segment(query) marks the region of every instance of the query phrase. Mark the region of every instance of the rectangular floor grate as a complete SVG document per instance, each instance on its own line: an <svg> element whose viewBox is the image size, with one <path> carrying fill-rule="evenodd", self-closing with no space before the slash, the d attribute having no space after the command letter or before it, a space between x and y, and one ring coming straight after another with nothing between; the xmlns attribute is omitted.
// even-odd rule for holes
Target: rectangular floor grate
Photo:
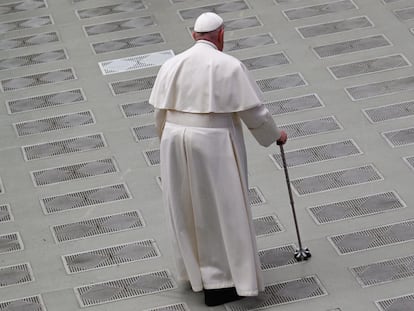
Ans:
<svg viewBox="0 0 414 311"><path fill-rule="evenodd" d="M307 85L307 82L305 81L300 73L292 73L294 74L289 74L272 78L269 78L256 81L261 90L264 92L279 90L290 88L298 87Z"/></svg>
<svg viewBox="0 0 414 311"><path fill-rule="evenodd" d="M50 32L48 33L43 33L29 36L0 40L0 51L12 50L13 49L28 47L45 44L49 43L58 42L59 38L57 32Z"/></svg>
<svg viewBox="0 0 414 311"><path fill-rule="evenodd" d="M259 47L277 43L274 39L271 34L257 34L259 35L254 35L237 39L225 41L224 50L226 52L244 49Z"/></svg>
<svg viewBox="0 0 414 311"><path fill-rule="evenodd" d="M224 24L226 31L232 31L245 29L250 28L263 26L262 25L257 16L252 16L250 17L246 17L225 21L224 20Z"/></svg>
<svg viewBox="0 0 414 311"><path fill-rule="evenodd" d="M49 25L54 24L53 20L51 16L38 16L40 17L35 17L23 19L0 23L0 34L5 33L27 29L39 28L45 26Z"/></svg>
<svg viewBox="0 0 414 311"><path fill-rule="evenodd" d="M395 192L388 192L361 197L360 197L349 200L310 207L309 211L318 224L323 224L343 220L390 211L397 209L406 207L405 203L399 198Z"/></svg>
<svg viewBox="0 0 414 311"><path fill-rule="evenodd" d="M316 5L299 8L290 9L288 10L284 10L283 12L289 20L295 20L312 17L335 13L339 13L344 11L353 9L357 9L356 5L350 0L344 0L332 2Z"/></svg>
<svg viewBox="0 0 414 311"><path fill-rule="evenodd" d="M314 163L328 160L335 159L357 155L362 153L356 144L351 140L342 141L333 143L306 148L290 151L286 152L286 163L288 167L292 167ZM280 169L283 168L283 164L282 159L280 154L272 154L271 157L272 159Z"/></svg>
<svg viewBox="0 0 414 311"><path fill-rule="evenodd" d="M10 206L7 204L3 205L0 205L0 223L2 223L7 222L15 220L14 219L11 213Z"/></svg>
<svg viewBox="0 0 414 311"><path fill-rule="evenodd" d="M82 126L90 125L95 123L94 117L91 111L84 111L82 112L74 113L47 118L17 123L14 124L17 134L19 137L37 134L53 131Z"/></svg>
<svg viewBox="0 0 414 311"><path fill-rule="evenodd" d="M86 9L76 10L76 13L79 19L84 19L115 14L129 12L133 12L141 10L146 9L146 7L142 0L136 0L110 5L97 7Z"/></svg>
<svg viewBox="0 0 414 311"><path fill-rule="evenodd" d="M176 288L177 286L175 282L172 278L171 273L167 270L162 270L160 271L137 275L131 277L103 282L75 288L75 292L81 307L86 307L119 300L151 294L153 294Z"/></svg>
<svg viewBox="0 0 414 311"><path fill-rule="evenodd" d="M255 70L269 67L287 64L291 63L290 62L285 54L286 53L280 52L282 53L279 53L257 57L242 60L242 63L246 66L248 70Z"/></svg>
<svg viewBox="0 0 414 311"><path fill-rule="evenodd" d="M70 210L102 204L123 200L130 199L131 196L125 184L117 184L113 185L90 189L78 192L74 192L61 195L43 198L41 200L41 204L46 215L58 212Z"/></svg>
<svg viewBox="0 0 414 311"><path fill-rule="evenodd" d="M148 165L151 166L159 165L160 163L160 150L158 149L153 149L155 150L150 150L144 151L144 157Z"/></svg>
<svg viewBox="0 0 414 311"><path fill-rule="evenodd" d="M154 308L155 309L148 309L144 311L189 311L189 309L185 303L180 303L176 304L170 305Z"/></svg>
<svg viewBox="0 0 414 311"><path fill-rule="evenodd" d="M387 38L383 35L377 35L369 37L363 38L347 41L331 44L314 47L313 49L317 56L321 58L331 57L333 56L361 51L388 46L391 46L391 44Z"/></svg>
<svg viewBox="0 0 414 311"><path fill-rule="evenodd" d="M131 243L125 244L84 252L67 255L62 257L66 269L69 274L82 272L102 268L138 261L159 257L160 253L154 241L155 240L144 240Z"/></svg>
<svg viewBox="0 0 414 311"><path fill-rule="evenodd" d="M169 59L174 56L174 52L171 49L166 51L162 51L141 55L134 56L118 59L110 60L98 63L101 70L104 75L126 72L142 69L153 67L160 66Z"/></svg>
<svg viewBox="0 0 414 311"><path fill-rule="evenodd" d="M16 233L12 233L0 235L0 254L23 250L23 245L22 240L19 233L15 232Z"/></svg>
<svg viewBox="0 0 414 311"><path fill-rule="evenodd" d="M283 246L259 251L259 257L261 265L261 270L266 270L273 269L281 267L298 263L298 261L294 258L294 254L296 249L296 245L290 244L292 245L287 245Z"/></svg>
<svg viewBox="0 0 414 311"><path fill-rule="evenodd" d="M21 12L30 11L47 7L46 2L43 0L32 0L30 1L20 1L7 4L4 4L0 5L0 15L3 15L16 13Z"/></svg>
<svg viewBox="0 0 414 311"><path fill-rule="evenodd" d="M328 237L328 238L340 255L347 254L390 245L411 241L414 239L414 223L413 219L408 221L382 226L360 231L344 234Z"/></svg>
<svg viewBox="0 0 414 311"><path fill-rule="evenodd" d="M130 19L126 19L118 21L84 26L85 31L88 36L91 36L101 34L114 32L127 30L134 29L143 29L143 28L157 25L153 17L154 16L143 16L139 17Z"/></svg>
<svg viewBox="0 0 414 311"><path fill-rule="evenodd" d="M303 38L308 38L325 35L332 34L359 29L367 28L374 26L372 22L365 16L361 16L359 17L354 17L342 20L326 23L307 26L302 27L298 27L297 30Z"/></svg>
<svg viewBox="0 0 414 311"><path fill-rule="evenodd" d="M413 128L403 129L398 130L394 131L386 132L381 133L382 135L392 147L396 147L409 145L414 143L414 126Z"/></svg>
<svg viewBox="0 0 414 311"><path fill-rule="evenodd" d="M296 123L280 125L280 129L281 128L286 131L290 139L314 135L334 131L343 129L342 127L333 116L323 118L314 120L309 120Z"/></svg>
<svg viewBox="0 0 414 311"><path fill-rule="evenodd" d="M0 288L15 285L19 285L34 281L32 270L29 263L20 264L11 266L4 267L0 267Z"/></svg>
<svg viewBox="0 0 414 311"><path fill-rule="evenodd" d="M409 311L414 309L414 294L411 294L403 296L377 301L375 302L379 310L384 311L400 311L405 310Z"/></svg>
<svg viewBox="0 0 414 311"><path fill-rule="evenodd" d="M148 90L152 89L153 86L156 78L156 76L150 76L152 77L147 77L129 80L119 81L110 83L110 87L114 95L118 95L141 91Z"/></svg>
<svg viewBox="0 0 414 311"><path fill-rule="evenodd" d="M124 104L122 104L121 107L123 113L126 118L135 117L137 116L150 114L154 112L154 108L153 106L149 104L148 100L145 101L132 103Z"/></svg>
<svg viewBox="0 0 414 311"><path fill-rule="evenodd" d="M394 14L395 14L397 18L403 21L405 21L409 20L414 19L414 7L409 7L401 9L395 10L394 9Z"/></svg>
<svg viewBox="0 0 414 311"><path fill-rule="evenodd" d="M409 165L411 169L414 169L414 156L409 156L411 157L405 157L403 158L405 162Z"/></svg>
<svg viewBox="0 0 414 311"><path fill-rule="evenodd" d="M262 236L264 236L276 233L283 231L283 229L281 225L276 217L272 215L268 215L270 216L266 216L258 217L253 219L253 223L257 237Z"/></svg>
<svg viewBox="0 0 414 311"><path fill-rule="evenodd" d="M38 296L32 296L13 300L5 301L1 301L0 304L0 310L4 310L4 311L8 310L23 311L46 311L44 304L40 295L36 295Z"/></svg>
<svg viewBox="0 0 414 311"><path fill-rule="evenodd" d="M68 59L66 53L67 52L63 49L56 50L47 52L39 53L28 55L5 59L0 59L0 70L12 69L22 67L30 66L38 64L49 63L55 61L64 60Z"/></svg>
<svg viewBox="0 0 414 311"><path fill-rule="evenodd" d="M383 180L383 177L381 176L373 165L367 165L359 167L330 172L325 174L301 178L293 180L291 182L298 195L305 195L320 192L337 189L345 187Z"/></svg>
<svg viewBox="0 0 414 311"><path fill-rule="evenodd" d="M380 96L397 93L414 89L414 76L407 77L390 80L374 83L345 88L345 90L354 101L359 100Z"/></svg>
<svg viewBox="0 0 414 311"><path fill-rule="evenodd" d="M76 137L71 138L63 140L56 141L33 145L25 146L22 147L25 159L27 161L57 156L60 155L65 155L75 153L95 150L107 147L102 134L92 134L92 135Z"/></svg>
<svg viewBox="0 0 414 311"><path fill-rule="evenodd" d="M396 55L393 55L366 60L352 63L344 64L328 67L328 69L333 76L337 79L345 78L355 76L372 73L385 71L400 68L406 67L411 65L406 59L404 55L400 54Z"/></svg>
<svg viewBox="0 0 414 311"><path fill-rule="evenodd" d="M77 79L74 72L72 68L58 70L47 72L26 76L8 79L2 80L0 81L0 85L3 91L5 92L34 87L44 85L48 85Z"/></svg>
<svg viewBox="0 0 414 311"><path fill-rule="evenodd" d="M7 106L9 114L24 112L53 107L69 104L78 103L83 103L86 99L83 93L82 89L73 89L75 90L70 90L38 96L28 98L13 100L7 102Z"/></svg>
<svg viewBox="0 0 414 311"><path fill-rule="evenodd" d="M137 210L123 213L111 215L85 220L78 222L53 226L52 231L56 241L58 242L62 242L81 239L117 232L144 227L143 221Z"/></svg>
<svg viewBox="0 0 414 311"><path fill-rule="evenodd" d="M361 285L363 287L367 287L403 279L410 278L414 277L414 256L409 256L405 257L397 258L390 260L382 261L366 265L350 268L351 271Z"/></svg>
<svg viewBox="0 0 414 311"><path fill-rule="evenodd" d="M272 115L279 115L293 112L306 110L324 107L324 105L316 94L303 95L305 96L289 98L267 103L264 104L268 109Z"/></svg>
<svg viewBox="0 0 414 311"><path fill-rule="evenodd" d="M105 158L107 159L103 159L92 161L79 163L72 165L36 171L32 171L31 174L34 182L36 186L40 186L58 183L67 181L71 181L108 174L117 172L119 171L115 164L114 160L110 158Z"/></svg>
<svg viewBox="0 0 414 311"><path fill-rule="evenodd" d="M249 9L249 6L243 1L232 1L223 3L194 8L181 10L177 11L183 20L192 19L198 17L201 13L208 12L214 12L217 14L233 12Z"/></svg>
<svg viewBox="0 0 414 311"><path fill-rule="evenodd" d="M250 187L248 190L248 197L250 206L256 206L262 204L266 202L264 197L259 188L255 187Z"/></svg>
<svg viewBox="0 0 414 311"><path fill-rule="evenodd" d="M237 311L258 310L284 304L307 300L314 298L325 296L328 294L322 286L320 280L315 276L308 276L299 279L268 285L263 293L260 293L258 297L246 298L242 300L230 303L225 305L227 311Z"/></svg>
<svg viewBox="0 0 414 311"><path fill-rule="evenodd" d="M406 117L414 115L414 101L407 102L399 103L379 107L363 109L363 111L367 118L373 123L385 121L395 119Z"/></svg>
<svg viewBox="0 0 414 311"><path fill-rule="evenodd" d="M132 128L132 130L137 141L148 140L148 139L157 138L158 136L156 128L154 124L149 124L151 125L145 125L137 127Z"/></svg>
<svg viewBox="0 0 414 311"><path fill-rule="evenodd" d="M117 40L106 41L106 42L93 43L92 46L95 53L98 54L110 52L117 51L125 49L135 48L149 45L161 43L165 42L161 34L162 33L154 33L133 37L125 38Z"/></svg>

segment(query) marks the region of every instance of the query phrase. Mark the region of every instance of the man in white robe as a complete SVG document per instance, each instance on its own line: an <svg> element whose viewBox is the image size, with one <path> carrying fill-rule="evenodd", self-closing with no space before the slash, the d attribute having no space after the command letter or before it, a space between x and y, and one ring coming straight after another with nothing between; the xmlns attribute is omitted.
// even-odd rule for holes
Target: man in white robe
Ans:
<svg viewBox="0 0 414 311"><path fill-rule="evenodd" d="M204 291L206 305L213 306L232 301L244 296L256 296L264 288L248 196L246 153L242 129L241 119L259 143L265 147L273 143L285 144L287 137L286 133L278 129L270 113L263 104L262 93L244 65L237 59L222 52L224 41L223 19L216 14L209 12L200 15L195 22L193 36L196 42L191 48L165 62L159 70L149 101L155 107L155 120L160 139L160 164L164 203L168 211L172 229L172 235L179 278L190 282L193 291Z"/></svg>

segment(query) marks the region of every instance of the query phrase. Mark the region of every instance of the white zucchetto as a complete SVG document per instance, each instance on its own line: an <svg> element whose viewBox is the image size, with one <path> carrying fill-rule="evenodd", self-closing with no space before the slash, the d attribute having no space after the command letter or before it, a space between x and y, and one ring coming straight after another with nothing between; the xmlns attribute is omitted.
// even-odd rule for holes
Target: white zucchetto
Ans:
<svg viewBox="0 0 414 311"><path fill-rule="evenodd" d="M215 30L219 28L223 23L223 19L218 15L212 12L207 12L203 13L196 19L194 27L194 31L202 33L206 32L210 32Z"/></svg>

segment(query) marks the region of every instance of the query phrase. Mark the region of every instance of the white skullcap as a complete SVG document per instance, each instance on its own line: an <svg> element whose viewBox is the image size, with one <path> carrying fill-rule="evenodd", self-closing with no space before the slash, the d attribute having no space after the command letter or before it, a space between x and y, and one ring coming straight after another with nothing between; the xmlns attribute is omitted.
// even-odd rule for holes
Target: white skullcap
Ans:
<svg viewBox="0 0 414 311"><path fill-rule="evenodd" d="M196 19L194 27L194 31L202 33L206 32L210 32L215 30L219 28L223 23L223 19L218 15L212 12L205 12L207 13L203 13Z"/></svg>

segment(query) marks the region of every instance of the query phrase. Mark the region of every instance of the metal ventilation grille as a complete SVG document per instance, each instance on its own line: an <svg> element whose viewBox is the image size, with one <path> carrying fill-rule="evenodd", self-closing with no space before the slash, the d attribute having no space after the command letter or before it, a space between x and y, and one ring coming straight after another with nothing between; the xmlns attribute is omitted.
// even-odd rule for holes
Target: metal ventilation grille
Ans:
<svg viewBox="0 0 414 311"><path fill-rule="evenodd" d="M407 295L389 299L378 301L376 301L376 304L380 311L394 311L413 310L414 306L414 294L409 294L411 295Z"/></svg>
<svg viewBox="0 0 414 311"><path fill-rule="evenodd" d="M414 101L409 101L411 102L406 102L395 104L388 105L376 108L363 109L364 113L370 121L374 123L389 120L406 117L414 115Z"/></svg>
<svg viewBox="0 0 414 311"><path fill-rule="evenodd" d="M406 162L410 167L410 168L414 169L414 156L410 156L412 157L405 157L404 159Z"/></svg>
<svg viewBox="0 0 414 311"><path fill-rule="evenodd" d="M23 146L23 151L26 161L37 159L46 158L55 156L81 152L95 150L105 147L106 145L102 134L93 134L91 135L71 138L69 139L28 146Z"/></svg>
<svg viewBox="0 0 414 311"><path fill-rule="evenodd" d="M40 295L36 295L38 296L34 296L22 298L19 299L0 302L0 310L4 310L4 311L8 310L23 311L46 311L44 304Z"/></svg>
<svg viewBox="0 0 414 311"><path fill-rule="evenodd" d="M328 294L316 276L309 276L300 279L273 284L266 287L264 292L260 293L258 297L246 298L242 300L230 303L225 305L227 311L238 311L257 310L285 304L325 296Z"/></svg>
<svg viewBox="0 0 414 311"><path fill-rule="evenodd" d="M177 287L168 270L160 271L138 275L126 278L109 281L75 288L75 291L81 307L86 307L119 300L151 294L153 294L173 289Z"/></svg>
<svg viewBox="0 0 414 311"><path fill-rule="evenodd" d="M33 0L29 1L21 1L8 4L4 4L0 5L0 16L3 15L21 12L28 11L36 10L37 9L46 8L46 2L42 0Z"/></svg>
<svg viewBox="0 0 414 311"><path fill-rule="evenodd" d="M144 151L144 156L146 161L148 165L152 166L159 165L160 163L160 150L158 149L154 149L156 150L152 150Z"/></svg>
<svg viewBox="0 0 414 311"><path fill-rule="evenodd" d="M15 78L2 80L0 81L2 89L4 92L22 89L44 85L48 85L66 81L73 80L77 79L74 73L73 69L65 69L59 70L43 73L32 75Z"/></svg>
<svg viewBox="0 0 414 311"><path fill-rule="evenodd" d="M253 16L251 17L239 18L237 19L225 21L224 24L226 31L232 31L250 28L262 26L261 22L258 20L257 16Z"/></svg>
<svg viewBox="0 0 414 311"><path fill-rule="evenodd" d="M30 29L37 28L53 24L53 20L52 20L51 16L39 16L41 17L36 17L25 19L16 20L11 22L0 23L0 34L15 31L26 29Z"/></svg>
<svg viewBox="0 0 414 311"><path fill-rule="evenodd" d="M366 287L385 283L408 278L412 278L414 275L413 264L414 266L414 256L409 256L385 261L378 262L371 264L355 267L350 269L361 285L362 287Z"/></svg>
<svg viewBox="0 0 414 311"><path fill-rule="evenodd" d="M185 303L177 303L179 304L175 304L166 306L159 307L154 309L146 310L147 311L190 311Z"/></svg>
<svg viewBox="0 0 414 311"><path fill-rule="evenodd" d="M357 252L389 245L411 241L414 239L414 220L394 224L376 227L371 229L364 230L340 235L332 236L328 238L330 241L340 254L347 254Z"/></svg>
<svg viewBox="0 0 414 311"><path fill-rule="evenodd" d="M104 75L106 75L125 72L142 69L158 66L160 66L169 59L174 56L174 52L171 50L163 51L129 57L118 59L101 62L99 64L101 70Z"/></svg>
<svg viewBox="0 0 414 311"><path fill-rule="evenodd" d="M338 130L343 129L333 116L329 116L331 117L327 117L320 119L314 120L310 120L296 123L281 125L280 127L287 132L290 139L324 133Z"/></svg>
<svg viewBox="0 0 414 311"><path fill-rule="evenodd" d="M277 268L288 265L296 264L297 262L293 255L295 252L296 248L294 244L280 247L263 250L259 250L259 257L261 265L261 270L267 270Z"/></svg>
<svg viewBox="0 0 414 311"><path fill-rule="evenodd" d="M382 133L385 139L389 142L392 147L395 147L409 145L414 143L414 127L412 128L404 129Z"/></svg>
<svg viewBox="0 0 414 311"><path fill-rule="evenodd" d="M262 236L268 235L276 233L283 231L283 230L279 222L275 216L271 215L270 216L266 216L255 218L253 219L253 223L257 237Z"/></svg>
<svg viewBox="0 0 414 311"><path fill-rule="evenodd" d="M116 51L126 49L145 46L153 44L156 44L165 42L160 33L154 33L135 37L126 38L118 40L114 40L105 42L96 43L92 44L92 46L96 54L98 54Z"/></svg>
<svg viewBox="0 0 414 311"><path fill-rule="evenodd" d="M258 34L260 35L255 35L239 39L225 41L224 50L226 52L237 50L257 47L264 46L277 43L271 35L272 34Z"/></svg>
<svg viewBox="0 0 414 311"><path fill-rule="evenodd" d="M414 89L414 76L407 77L380 82L363 85L345 88L346 91L351 98L351 99L355 101L384 95L397 93Z"/></svg>
<svg viewBox="0 0 414 311"><path fill-rule="evenodd" d="M353 63L345 64L335 66L327 67L333 76L337 79L345 78L360 75L371 73L379 72L399 68L410 66L410 64L403 55L399 54L400 55L394 55L376 58Z"/></svg>
<svg viewBox="0 0 414 311"><path fill-rule="evenodd" d="M29 111L59 106L68 104L84 102L86 100L81 89L73 89L75 90L70 90L33 97L23 99L19 99L7 102L8 109L10 114Z"/></svg>
<svg viewBox="0 0 414 311"><path fill-rule="evenodd" d="M23 263L25 264L21 264L5 267L0 267L0 288L14 285L18 285L34 281L31 268L28 263Z"/></svg>
<svg viewBox="0 0 414 311"><path fill-rule="evenodd" d="M123 81L114 82L110 83L110 86L113 93L115 95L125 94L135 92L143 91L152 89L153 86L156 78L156 76L150 76L152 77L148 77L135 79Z"/></svg>
<svg viewBox="0 0 414 311"><path fill-rule="evenodd" d="M306 95L299 97L290 98L276 101L267 103L265 105L268 109L272 115L277 115L294 112L299 111L324 107L324 106L319 98L316 94L309 94L311 95Z"/></svg>
<svg viewBox="0 0 414 311"><path fill-rule="evenodd" d="M269 67L287 64L291 63L283 52L280 53L278 53L270 55L263 56L247 59L242 60L242 63L250 70L255 70Z"/></svg>
<svg viewBox="0 0 414 311"><path fill-rule="evenodd" d="M391 46L391 43L382 35L373 36L354 40L347 41L331 44L315 47L313 49L317 55L321 58L331 57L333 56L350 53L388 46Z"/></svg>
<svg viewBox="0 0 414 311"><path fill-rule="evenodd" d="M108 186L96 188L78 192L69 193L62 195L43 198L41 200L41 204L46 214L48 214L85 207L117 201L129 199L132 198L125 184L116 184Z"/></svg>
<svg viewBox="0 0 414 311"><path fill-rule="evenodd" d="M114 14L128 12L134 12L140 10L142 10L146 8L142 0L135 0L118 4L98 7L88 9L76 10L77 16L78 14L79 19L83 19Z"/></svg>
<svg viewBox="0 0 414 311"><path fill-rule="evenodd" d="M397 9L399 10L394 10L394 14L395 14L397 18L403 21L405 21L409 20L414 19L414 7L407 7L409 8Z"/></svg>
<svg viewBox="0 0 414 311"><path fill-rule="evenodd" d="M82 179L96 176L118 172L118 170L113 159L109 158L93 161L80 163L68 166L59 167L55 168L36 171L31 172L35 185L38 186L47 185L67 181Z"/></svg>
<svg viewBox="0 0 414 311"><path fill-rule="evenodd" d="M10 210L10 206L8 205L0 205L0 223L12 221L14 220ZM1 194L1 190L0 192Z"/></svg>
<svg viewBox="0 0 414 311"><path fill-rule="evenodd" d="M84 126L96 123L95 122L93 115L91 111L85 111L83 112L74 113L53 117L44 119L40 119L31 121L27 121L14 124L19 137L24 136L37 134L80 126Z"/></svg>
<svg viewBox="0 0 414 311"><path fill-rule="evenodd" d="M143 28L156 25L154 18L151 16L144 16L130 19L126 19L118 21L84 26L85 31L88 36L91 36L101 34L114 32L132 29L143 29Z"/></svg>
<svg viewBox="0 0 414 311"><path fill-rule="evenodd" d="M306 18L323 15L327 14L343 12L344 11L353 9L357 9L353 2L349 0L342 0L344 1L339 1L321 4L319 5L310 6L299 8L284 10L283 12L289 20L296 20Z"/></svg>
<svg viewBox="0 0 414 311"><path fill-rule="evenodd" d="M320 24L308 26L300 27L296 30L301 34L303 38L308 38L325 35L338 33L352 30L365 28L374 26L366 16L359 17L354 17L338 21Z"/></svg>
<svg viewBox="0 0 414 311"><path fill-rule="evenodd" d="M261 90L264 92L279 90L290 88L298 87L307 85L307 82L305 81L300 73L292 73L294 74L290 74L273 78L264 79L256 81Z"/></svg>
<svg viewBox="0 0 414 311"><path fill-rule="evenodd" d="M249 9L248 5L243 1L230 1L232 2L228 2L220 4L206 6L195 8L187 9L183 10L179 10L179 14L184 20L188 19L192 19L198 17L201 13L208 12L214 12L218 14L233 12Z"/></svg>
<svg viewBox="0 0 414 311"><path fill-rule="evenodd" d="M127 118L143 115L149 114L154 112L154 108L147 100L142 102L130 103L121 105L121 108L124 115Z"/></svg>
<svg viewBox="0 0 414 311"><path fill-rule="evenodd" d="M361 152L352 140L348 140L344 141L338 142L302 149L286 152L286 162L288 167L292 167L302 165L318 162L361 154ZM282 159L280 154L272 154L271 157L276 163L279 168L283 167Z"/></svg>
<svg viewBox="0 0 414 311"><path fill-rule="evenodd" d="M66 268L69 274L76 273L112 266L154 258L160 256L159 250L153 240L145 240L132 243L124 244L106 248L63 256L63 260Z"/></svg>
<svg viewBox="0 0 414 311"><path fill-rule="evenodd" d="M64 49L59 49L61 50L56 50L47 52L39 53L11 58L5 59L0 60L0 70L10 69L22 67L51 62L55 61L68 59L68 58Z"/></svg>
<svg viewBox="0 0 414 311"><path fill-rule="evenodd" d="M106 234L144 227L144 224L141 217L137 211L132 211L120 214L116 214L97 218L90 219L78 222L54 226L52 227L52 231L57 242L62 242L86 238Z"/></svg>
<svg viewBox="0 0 414 311"><path fill-rule="evenodd" d="M59 36L58 38L57 32L51 32L47 33L43 33L29 36L0 40L0 51L4 50L9 50L26 47L45 44L59 41Z"/></svg>
<svg viewBox="0 0 414 311"><path fill-rule="evenodd" d="M154 124L149 124L151 125L145 125L133 128L132 129L135 137L137 141L148 140L148 139L157 138L158 136L156 128Z"/></svg>
<svg viewBox="0 0 414 311"><path fill-rule="evenodd" d="M2 254L16 251L23 250L23 246L21 238L19 233L15 231L15 233L0 235L0 254Z"/></svg>
<svg viewBox="0 0 414 311"><path fill-rule="evenodd" d="M308 208L312 216L313 216L317 223L321 224L369 215L380 213L406 207L406 206L398 197L395 192L388 192L356 198L349 200L327 204L312 207Z"/></svg>
<svg viewBox="0 0 414 311"><path fill-rule="evenodd" d="M264 197L263 195L257 187L252 187L248 189L248 197L250 206L254 206L262 204L266 202Z"/></svg>

